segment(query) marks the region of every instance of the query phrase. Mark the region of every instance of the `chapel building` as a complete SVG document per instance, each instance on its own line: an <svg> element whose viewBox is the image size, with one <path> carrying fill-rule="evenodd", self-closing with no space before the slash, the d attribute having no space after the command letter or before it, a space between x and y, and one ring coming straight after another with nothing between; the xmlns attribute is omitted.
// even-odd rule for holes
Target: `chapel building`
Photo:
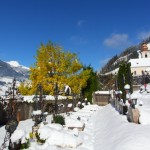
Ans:
<svg viewBox="0 0 150 150"><path fill-rule="evenodd" d="M133 74L133 76L140 76L144 74L142 73L147 74L149 74L150 72L150 43L146 44L144 44L146 43L142 44L140 50L136 51L138 52L138 58L136 59L130 59L129 61L131 64L131 71Z"/></svg>

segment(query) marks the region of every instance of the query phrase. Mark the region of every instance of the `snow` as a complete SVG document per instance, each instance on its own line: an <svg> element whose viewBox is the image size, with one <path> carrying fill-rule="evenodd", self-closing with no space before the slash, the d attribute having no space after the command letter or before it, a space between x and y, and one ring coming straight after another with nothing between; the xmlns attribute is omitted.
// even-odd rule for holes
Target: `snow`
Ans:
<svg viewBox="0 0 150 150"><path fill-rule="evenodd" d="M76 111L79 111L79 109L80 108L76 107L75 106L74 111L78 112Z"/></svg>
<svg viewBox="0 0 150 150"><path fill-rule="evenodd" d="M55 100L55 96L50 95L46 95L46 100ZM66 99L67 97L66 96L58 95L58 100Z"/></svg>
<svg viewBox="0 0 150 150"><path fill-rule="evenodd" d="M110 94L110 92L108 91L96 91L95 94Z"/></svg>
<svg viewBox="0 0 150 150"><path fill-rule="evenodd" d="M127 83L124 87L125 90L129 90L130 89L130 85L128 84Z"/></svg>
<svg viewBox="0 0 150 150"><path fill-rule="evenodd" d="M42 114L42 111L40 110L35 110L37 111L33 111L32 114L33 115L38 115Z"/></svg>
<svg viewBox="0 0 150 150"><path fill-rule="evenodd" d="M29 95L27 96L23 96L23 102L32 103L34 102L34 99L35 95ZM55 100L55 96L49 95L45 95L45 100ZM64 96L58 95L58 100L68 99L66 98L68 97ZM39 99L38 97L37 99Z"/></svg>
<svg viewBox="0 0 150 150"><path fill-rule="evenodd" d="M147 43L148 50L150 50L150 43Z"/></svg>
<svg viewBox="0 0 150 150"><path fill-rule="evenodd" d="M72 103L69 103L67 107L71 108L72 107Z"/></svg>
<svg viewBox="0 0 150 150"><path fill-rule="evenodd" d="M97 113L96 117L95 118L97 123L93 125L96 130L94 131L95 135L94 150L100 150L98 149L109 150L146 150L150 149L150 145L149 141L150 133L148 133L150 129L150 126L145 126L132 123L128 123L126 117L117 114L115 109L112 109L110 105L109 105L105 107L101 113Z"/></svg>
<svg viewBox="0 0 150 150"><path fill-rule="evenodd" d="M34 101L33 102L34 95L29 96L31 95L27 96L23 96L23 101L29 103L33 103Z"/></svg>
<svg viewBox="0 0 150 150"><path fill-rule="evenodd" d="M14 78L6 77L2 77L1 76L0 81L8 83L12 83L12 82Z"/></svg>
<svg viewBox="0 0 150 150"><path fill-rule="evenodd" d="M51 123L53 124L47 124L46 126L50 127L54 129L58 130L58 131L63 129L63 126L59 124L55 123Z"/></svg>
<svg viewBox="0 0 150 150"><path fill-rule="evenodd" d="M109 72L105 73L105 75L113 74L114 75L118 73L119 69L120 68L117 68Z"/></svg>
<svg viewBox="0 0 150 150"><path fill-rule="evenodd" d="M46 139L48 144L51 145L56 145L62 147L74 148L81 144L82 142L83 141L79 138L71 134L67 133L67 131L63 130L59 131L53 128L46 126L39 128L38 132L40 136L41 139Z"/></svg>
<svg viewBox="0 0 150 150"><path fill-rule="evenodd" d="M11 139L12 143L18 141L20 140L18 139L22 139L25 134L25 131L20 129L21 130L15 130L11 137Z"/></svg>
<svg viewBox="0 0 150 150"><path fill-rule="evenodd" d="M7 61L9 62L5 62L7 63L13 67L19 67L29 70L29 68L21 65L20 66L19 62L15 61Z"/></svg>
<svg viewBox="0 0 150 150"><path fill-rule="evenodd" d="M149 67L150 65L150 58L144 58L140 59L130 59L129 61L131 64L132 69L134 67Z"/></svg>
<svg viewBox="0 0 150 150"><path fill-rule="evenodd" d="M20 67L20 64L16 61L8 61L7 63L14 67Z"/></svg>
<svg viewBox="0 0 150 150"><path fill-rule="evenodd" d="M65 117L65 127L83 127L84 123L80 122L82 121L80 121L76 119L78 118L74 119L70 117Z"/></svg>
<svg viewBox="0 0 150 150"><path fill-rule="evenodd" d="M66 125L64 126L57 124L51 124L52 119L51 115L47 116L48 125L41 124L38 132L41 139L46 139L46 142L42 145L38 144L35 140L32 140L29 150L68 150L66 149L75 150L150 150L150 141L149 143L150 136L150 105L150 94L143 90L143 91L136 91L130 96L133 98L137 98L137 103L136 108L138 108L140 112L140 118L139 120L141 124L137 124L128 122L126 115L122 115L118 113L114 107L110 104L105 106L89 105L85 105L83 109L78 108L78 112L69 112L69 116L66 114L61 114L65 117ZM22 142L25 142L25 137L29 138L29 133L32 132L32 127L35 123L30 119L24 121L20 121L17 129L12 135L11 140L17 142L19 138L22 138ZM5 127L0 127L0 145L2 144L4 139L5 133ZM77 127L83 127L81 126L85 125L84 131L79 131ZM69 127L74 127L74 129L70 131ZM149 85L147 88L149 91ZM139 104L142 102L142 105Z"/></svg>
<svg viewBox="0 0 150 150"><path fill-rule="evenodd" d="M9 87L12 87L12 84L14 77L0 77L0 81L4 83L4 85L0 85L0 95L5 95L5 91L7 91ZM20 82L18 81L16 81L16 86L17 88L20 84Z"/></svg>

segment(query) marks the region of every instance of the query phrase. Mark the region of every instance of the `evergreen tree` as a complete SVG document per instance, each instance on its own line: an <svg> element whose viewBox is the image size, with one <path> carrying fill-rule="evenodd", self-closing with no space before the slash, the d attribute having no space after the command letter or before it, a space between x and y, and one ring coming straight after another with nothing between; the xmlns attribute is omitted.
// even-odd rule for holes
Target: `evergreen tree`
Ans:
<svg viewBox="0 0 150 150"><path fill-rule="evenodd" d="M131 71L131 67L130 69L131 65L131 63L127 63L126 66L126 70L125 74L126 80L126 84L129 84L130 86L130 93L134 92L133 91L133 82L132 84L133 79Z"/></svg>
<svg viewBox="0 0 150 150"><path fill-rule="evenodd" d="M96 72L95 73L93 69L90 65L86 67L84 67L84 70L90 70L90 76L88 80L87 81L87 86L84 88L82 88L82 93L84 98L87 98L88 101L92 102L92 93L98 89L98 78Z"/></svg>
<svg viewBox="0 0 150 150"><path fill-rule="evenodd" d="M122 63L119 68L118 74L117 77L117 85L118 89L116 89L122 91L122 98L125 99L126 93L124 92L125 78L125 70L126 66L125 65L127 64L123 63Z"/></svg>
<svg viewBox="0 0 150 150"><path fill-rule="evenodd" d="M130 85L130 93L134 92L133 91L132 78L131 67L130 69L131 64L129 63L125 64L127 63L122 63L119 68L117 79L118 89L119 90L123 91L122 92L122 98L125 99L126 97L126 93L124 87L127 83L128 84Z"/></svg>

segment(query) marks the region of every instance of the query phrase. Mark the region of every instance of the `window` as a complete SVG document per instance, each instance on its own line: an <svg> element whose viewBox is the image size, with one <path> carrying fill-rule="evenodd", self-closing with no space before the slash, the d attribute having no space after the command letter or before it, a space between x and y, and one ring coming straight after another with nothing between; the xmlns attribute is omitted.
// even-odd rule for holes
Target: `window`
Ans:
<svg viewBox="0 0 150 150"><path fill-rule="evenodd" d="M136 71L134 71L134 75L136 75Z"/></svg>

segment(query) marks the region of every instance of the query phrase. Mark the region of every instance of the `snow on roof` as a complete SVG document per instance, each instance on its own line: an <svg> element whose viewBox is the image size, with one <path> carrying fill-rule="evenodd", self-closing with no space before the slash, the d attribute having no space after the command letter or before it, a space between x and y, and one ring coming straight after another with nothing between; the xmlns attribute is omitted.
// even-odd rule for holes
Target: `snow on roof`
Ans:
<svg viewBox="0 0 150 150"><path fill-rule="evenodd" d="M46 95L46 100L55 100L55 97L51 95ZM58 95L58 100L66 99L67 97L66 96Z"/></svg>
<svg viewBox="0 0 150 150"><path fill-rule="evenodd" d="M130 59L129 62L131 63L131 67L149 67L150 65L150 58L143 58L139 59Z"/></svg>
<svg viewBox="0 0 150 150"><path fill-rule="evenodd" d="M33 101L34 95L30 95L32 96L24 96L23 101L26 102L31 103L35 101Z"/></svg>
<svg viewBox="0 0 150 150"><path fill-rule="evenodd" d="M148 50L150 50L150 43L147 44Z"/></svg>
<svg viewBox="0 0 150 150"><path fill-rule="evenodd" d="M110 94L110 92L108 91L96 91L95 94Z"/></svg>
<svg viewBox="0 0 150 150"><path fill-rule="evenodd" d="M29 96L22 96L24 97L23 100L25 102L31 103L35 101L33 99L35 95L31 95ZM55 97L51 95L46 95L45 100L55 100ZM58 95L58 100L66 99L67 97L66 96ZM39 99L38 97L37 99Z"/></svg>

